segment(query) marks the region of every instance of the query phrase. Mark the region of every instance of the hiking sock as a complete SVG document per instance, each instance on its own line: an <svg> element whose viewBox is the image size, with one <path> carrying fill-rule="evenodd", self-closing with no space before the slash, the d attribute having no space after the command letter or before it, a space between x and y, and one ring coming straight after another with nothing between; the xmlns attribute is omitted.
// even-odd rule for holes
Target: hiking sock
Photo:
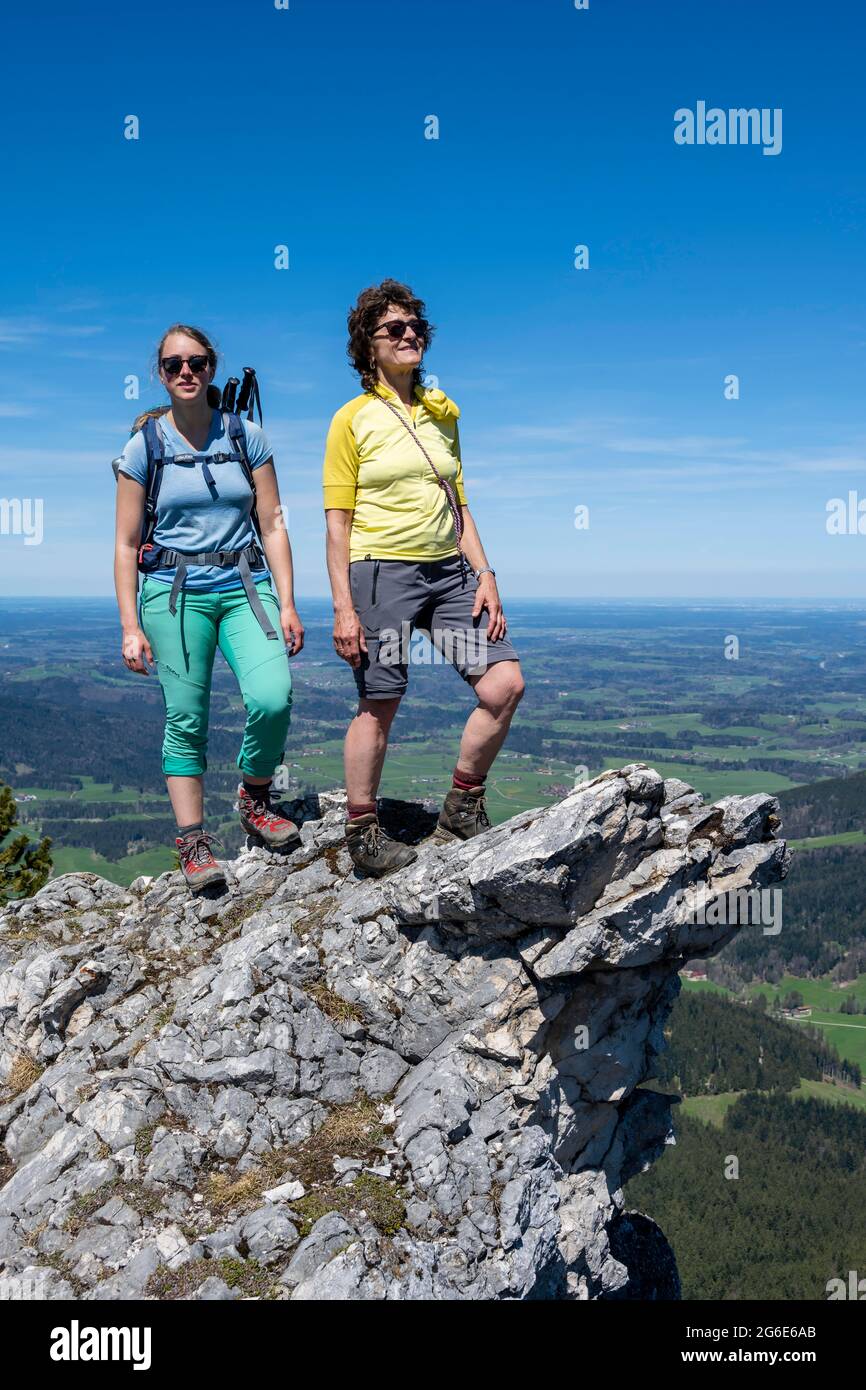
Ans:
<svg viewBox="0 0 866 1390"><path fill-rule="evenodd" d="M464 791L484 786L487 774L471 774L464 771L458 766L456 766L453 773L452 782L453 789L458 789Z"/></svg>
<svg viewBox="0 0 866 1390"><path fill-rule="evenodd" d="M376 801L362 803L347 803L347 819L353 820L363 815L376 813Z"/></svg>
<svg viewBox="0 0 866 1390"><path fill-rule="evenodd" d="M267 783L250 783L244 775L243 778L243 786L248 795L255 801L260 799L266 802L270 800L270 791L272 779L269 779Z"/></svg>
<svg viewBox="0 0 866 1390"><path fill-rule="evenodd" d="M195 832L199 833L203 831L203 823L194 823L186 826L179 826L177 831L178 837L183 838Z"/></svg>

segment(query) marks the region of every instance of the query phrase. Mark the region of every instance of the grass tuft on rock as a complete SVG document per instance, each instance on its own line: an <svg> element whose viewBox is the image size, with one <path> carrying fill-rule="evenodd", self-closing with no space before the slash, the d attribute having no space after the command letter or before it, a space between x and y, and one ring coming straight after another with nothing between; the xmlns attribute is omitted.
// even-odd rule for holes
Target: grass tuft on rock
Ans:
<svg viewBox="0 0 866 1390"><path fill-rule="evenodd" d="M290 1204L287 1209L298 1228L303 1239L321 1217L335 1211L349 1218L364 1211L367 1217L383 1235L392 1236L404 1226L406 1217L405 1194L396 1183L375 1174L361 1173L352 1183L347 1185L331 1183L316 1188L297 1201Z"/></svg>
<svg viewBox="0 0 866 1390"><path fill-rule="evenodd" d="M4 1087L0 1088L0 1095L5 1094L5 1099L12 1099L23 1093L41 1076L44 1069L27 1053L18 1053L14 1058Z"/></svg>
<svg viewBox="0 0 866 1390"><path fill-rule="evenodd" d="M231 1288L238 1290L244 1298L263 1298L268 1296L274 1282L273 1277L255 1259L239 1260L228 1256L215 1259L190 1260L173 1271L165 1266L159 1268L150 1276L145 1291L146 1296L165 1301L188 1298L210 1277L220 1278Z"/></svg>
<svg viewBox="0 0 866 1390"><path fill-rule="evenodd" d="M63 1224L63 1229L72 1236L77 1236L86 1225L92 1215L112 1197L118 1195L121 1179L117 1176L93 1191L79 1195L72 1202L70 1211Z"/></svg>
<svg viewBox="0 0 866 1390"><path fill-rule="evenodd" d="M208 1204L214 1212L224 1213L234 1208L247 1209L260 1201L264 1190L279 1183L288 1171L308 1189L322 1188L330 1192L334 1183L334 1157L353 1157L369 1162L381 1157L382 1148L392 1129L381 1121L377 1104L361 1092L352 1102L332 1108L321 1126L311 1135L295 1147L275 1151L265 1156L261 1164L237 1178L225 1173L216 1173L211 1176L206 1194ZM332 1204L324 1210L343 1209Z"/></svg>
<svg viewBox="0 0 866 1390"><path fill-rule="evenodd" d="M149 1123L138 1130L135 1137L134 1144L135 1151L138 1156L144 1158L152 1151L154 1135L159 1128L181 1131L188 1131L189 1127L184 1117L170 1110L166 1110L157 1120Z"/></svg>
<svg viewBox="0 0 866 1390"><path fill-rule="evenodd" d="M333 1021L342 1022L363 1022L363 1015L356 1005L342 998L329 988L324 981L318 981L304 986L304 991L314 1002L323 1014Z"/></svg>

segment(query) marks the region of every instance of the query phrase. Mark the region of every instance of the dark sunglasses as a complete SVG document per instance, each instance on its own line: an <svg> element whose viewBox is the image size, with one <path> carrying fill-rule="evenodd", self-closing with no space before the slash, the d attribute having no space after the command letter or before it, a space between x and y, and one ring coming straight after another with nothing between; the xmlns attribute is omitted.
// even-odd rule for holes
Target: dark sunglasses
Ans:
<svg viewBox="0 0 866 1390"><path fill-rule="evenodd" d="M425 326L417 317L407 321L399 320L392 320L379 325L379 329L386 329L390 339L396 342L404 337L406 329L410 328L417 338L425 339ZM371 336L378 335L378 331Z"/></svg>
<svg viewBox="0 0 866 1390"><path fill-rule="evenodd" d="M209 358L205 353L184 358L177 355L162 358L160 364L162 369L168 377L174 377L181 372L184 362L188 362L191 372L197 374L203 372L209 365Z"/></svg>

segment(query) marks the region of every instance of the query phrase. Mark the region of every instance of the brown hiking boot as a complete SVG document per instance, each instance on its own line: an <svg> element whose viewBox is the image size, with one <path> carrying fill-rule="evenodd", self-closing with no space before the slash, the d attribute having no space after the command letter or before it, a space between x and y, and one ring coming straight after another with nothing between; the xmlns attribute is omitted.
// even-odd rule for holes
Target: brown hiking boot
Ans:
<svg viewBox="0 0 866 1390"><path fill-rule="evenodd" d="M368 875L377 877L406 866L417 858L417 852L409 846L393 839L382 829L376 813L367 813L352 819L346 819L346 844L349 854L357 868Z"/></svg>
<svg viewBox="0 0 866 1390"><path fill-rule="evenodd" d="M447 793L437 826L431 838L435 841L466 840L473 838L490 828L490 821L488 817L484 797L486 789L482 786L467 790L453 788Z"/></svg>
<svg viewBox="0 0 866 1390"><path fill-rule="evenodd" d="M202 831L189 833L175 840L180 862L180 867L187 885L193 893L199 892L210 885L218 883L226 884L225 874L216 861L209 847L211 843L223 843L215 837Z"/></svg>
<svg viewBox="0 0 866 1390"><path fill-rule="evenodd" d="M241 826L253 838L268 848L282 848L290 844L294 848L301 838L298 827L283 814L279 804L270 799L270 787L262 787L262 796L252 797L241 782L238 788L238 807Z"/></svg>

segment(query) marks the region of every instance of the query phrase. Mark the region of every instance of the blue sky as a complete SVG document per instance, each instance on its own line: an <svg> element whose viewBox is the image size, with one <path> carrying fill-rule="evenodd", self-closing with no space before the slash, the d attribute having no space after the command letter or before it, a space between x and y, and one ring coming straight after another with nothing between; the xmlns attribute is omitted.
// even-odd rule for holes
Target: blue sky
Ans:
<svg viewBox="0 0 866 1390"><path fill-rule="evenodd" d="M219 379L256 365L296 559L297 598L327 593L319 475L329 417L358 390L345 358L345 312L361 288L390 274L411 283L439 329L425 364L460 405L467 495L504 596L862 596L866 590L866 535L827 535L827 500L866 492L862 378L866 359L863 244L866 219L861 103L864 18L857 0L594 1L578 12L572 0L439 0L293 0L284 12L265 1L115 4L17 6L3 22L7 65L0 88L6 211L0 285L0 498L43 499L42 543L0 533L0 595L111 594L114 486L110 467L140 406L123 398L125 376L141 376L143 405L161 400L149 369L158 335L174 319L202 323L225 353ZM774 157L751 145L676 145L674 111L707 106L782 109L783 149ZM274 270L274 246L289 245L290 270ZM573 268L575 245L589 245L590 269ZM123 139L124 117L139 117L139 141ZM725 400L724 378L739 375L740 399ZM439 117L439 140L424 139L426 116ZM589 529L574 528L576 506L589 507Z"/></svg>

